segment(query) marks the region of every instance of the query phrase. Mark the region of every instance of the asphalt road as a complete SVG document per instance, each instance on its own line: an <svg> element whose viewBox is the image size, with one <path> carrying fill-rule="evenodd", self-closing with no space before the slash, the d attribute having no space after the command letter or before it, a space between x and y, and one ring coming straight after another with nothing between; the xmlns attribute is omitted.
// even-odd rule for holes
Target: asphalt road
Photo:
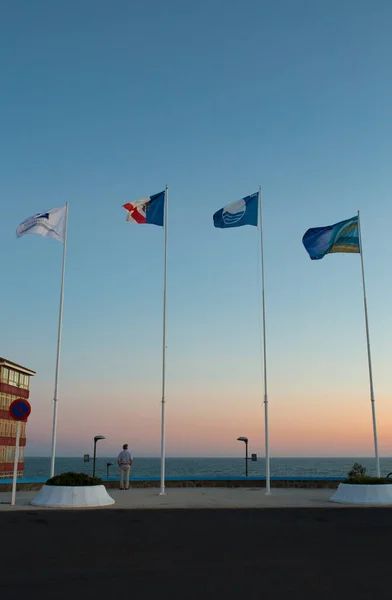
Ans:
<svg viewBox="0 0 392 600"><path fill-rule="evenodd" d="M139 599L217 599L269 599L331 600L352 598L356 600L392 598L392 582L389 577L392 566L392 510L386 509L333 509L198 510L113 510L0 512L0 599L5 600L36 599L77 600L130 598Z"/></svg>

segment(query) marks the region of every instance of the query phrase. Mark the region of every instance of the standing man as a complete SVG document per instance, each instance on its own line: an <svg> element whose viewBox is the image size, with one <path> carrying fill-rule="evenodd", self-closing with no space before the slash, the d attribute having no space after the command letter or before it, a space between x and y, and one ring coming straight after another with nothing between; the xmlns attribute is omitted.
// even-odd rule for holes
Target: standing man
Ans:
<svg viewBox="0 0 392 600"><path fill-rule="evenodd" d="M120 469L120 490L129 490L129 482L130 470L133 460L131 454L128 449L128 444L124 444L123 449L118 456L117 462L118 462Z"/></svg>

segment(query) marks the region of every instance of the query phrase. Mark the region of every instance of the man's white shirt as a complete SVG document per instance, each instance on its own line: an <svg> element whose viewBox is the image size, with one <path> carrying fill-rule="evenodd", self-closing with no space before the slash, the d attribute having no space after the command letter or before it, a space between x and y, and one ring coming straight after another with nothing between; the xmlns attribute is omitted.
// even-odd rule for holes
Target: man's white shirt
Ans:
<svg viewBox="0 0 392 600"><path fill-rule="evenodd" d="M130 464L132 460L132 458L131 453L127 450L122 450L118 456L118 462L121 464Z"/></svg>

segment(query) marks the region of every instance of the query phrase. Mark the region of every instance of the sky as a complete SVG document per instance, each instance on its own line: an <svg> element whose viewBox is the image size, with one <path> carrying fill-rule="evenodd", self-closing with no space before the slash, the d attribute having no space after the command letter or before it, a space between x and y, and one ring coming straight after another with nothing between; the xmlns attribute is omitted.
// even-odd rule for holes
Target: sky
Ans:
<svg viewBox="0 0 392 600"><path fill-rule="evenodd" d="M173 0L78 1L18 0L2 3L0 23L0 189L1 323L0 355L37 371L31 385L27 456L50 455L62 250L62 243L31 234L16 240L15 229L24 218L70 202L58 412L58 456L78 456L92 451L93 435L105 435L99 449L104 456L115 455L126 441L136 457L160 455L163 282L163 228L126 223L123 204L169 187L167 300L166 449L168 456L242 456L243 446L236 437L248 436L251 452L264 453L260 233L254 226L223 230L213 228L212 213L262 187L264 232L267 363L271 456L370 456L374 453L360 259L360 255L336 254L311 262L302 245L302 236L309 227L329 225L361 213L361 218L380 455L392 456L391 356L392 298L390 241L392 162L391 3L387 0L277 0L200 0L196 3Z"/></svg>

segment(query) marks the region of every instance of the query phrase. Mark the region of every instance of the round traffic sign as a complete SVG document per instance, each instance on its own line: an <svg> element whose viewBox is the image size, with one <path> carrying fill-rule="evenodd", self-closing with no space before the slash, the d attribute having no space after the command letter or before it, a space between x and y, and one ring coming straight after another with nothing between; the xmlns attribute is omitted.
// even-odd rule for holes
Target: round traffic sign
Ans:
<svg viewBox="0 0 392 600"><path fill-rule="evenodd" d="M9 409L10 416L15 420L20 421L26 421L29 416L31 412L31 406L29 402L24 399L20 398L13 401L10 406Z"/></svg>

